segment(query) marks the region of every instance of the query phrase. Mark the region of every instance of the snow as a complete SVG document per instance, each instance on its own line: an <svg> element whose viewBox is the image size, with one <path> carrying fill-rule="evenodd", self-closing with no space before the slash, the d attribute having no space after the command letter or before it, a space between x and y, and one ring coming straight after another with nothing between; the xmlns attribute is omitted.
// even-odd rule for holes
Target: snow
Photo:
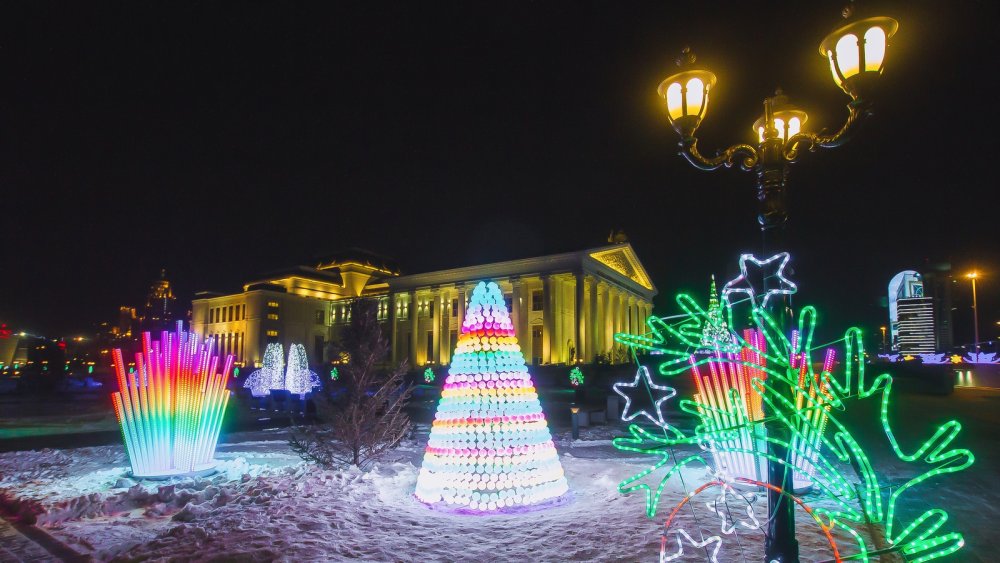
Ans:
<svg viewBox="0 0 1000 563"><path fill-rule="evenodd" d="M685 496L678 479L669 482L655 520L646 519L643 494L620 495L617 483L651 465L650 458L613 449L610 438L625 434L617 425L582 427L579 441L562 431L552 434L572 492L546 509L506 514L469 515L433 510L415 499L413 492L429 428L423 424L411 439L367 471L352 469L328 470L303 461L289 450L282 430L232 435L217 449L218 472L212 476L136 482L128 477L128 463L121 446L0 453L0 496L20 501L22 512L36 514L38 525L60 541L98 561L157 559L182 560L220 558L254 561L291 561L359 559L375 561L419 560L424 561L653 561L659 558L661 529L670 509ZM741 545L752 560L760 560L762 533L737 526L737 534L721 535L719 517L706 505L720 495L716 488L694 498L678 515L677 524L697 539L711 540L712 533L721 536L720 562L737 558ZM800 511L798 529L804 561L817 561L833 557L819 529ZM691 468L681 474L687 486L713 480L706 468ZM705 550L685 545L685 560L706 560ZM759 495L752 508L756 518L764 522L766 500ZM850 541L840 538L841 553L854 553ZM677 551L676 535L670 535L668 550ZM749 521L745 504L733 510Z"/></svg>

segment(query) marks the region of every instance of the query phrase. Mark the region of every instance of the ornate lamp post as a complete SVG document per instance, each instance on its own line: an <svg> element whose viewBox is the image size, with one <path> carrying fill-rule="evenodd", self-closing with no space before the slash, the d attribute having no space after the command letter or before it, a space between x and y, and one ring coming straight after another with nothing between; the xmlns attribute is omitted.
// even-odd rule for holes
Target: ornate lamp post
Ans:
<svg viewBox="0 0 1000 563"><path fill-rule="evenodd" d="M696 66L696 56L686 47L677 61L682 70L661 82L657 91L666 101L669 122L680 136L679 153L697 168L709 171L738 164L742 170L755 172L758 203L758 220L762 233L764 252L769 253L785 245L785 228L788 216L785 196L789 165L805 150L836 147L846 142L858 123L871 113L871 98L884 70L888 41L899 25L890 17L853 18L854 10L848 7L843 13L848 22L832 32L820 43L819 53L828 60L834 81L850 98L847 120L839 130L829 134L804 131L807 114L790 104L788 98L780 91L764 100L763 116L753 125L756 144L737 143L710 157L702 155L698 147L697 129L706 115L711 93L717 81L715 74L705 68ZM798 561L798 549L794 528L794 503L778 492L768 489L768 514L774 516L769 520L765 552L766 560L784 563ZM768 442L769 453L777 459L789 460L787 449L774 442L790 443L790 430L779 421L766 417L767 436L777 439ZM770 462L768 466L768 483L784 491L792 491L791 465ZM788 299L771 299L769 311L787 330ZM775 281L764 279L764 290Z"/></svg>

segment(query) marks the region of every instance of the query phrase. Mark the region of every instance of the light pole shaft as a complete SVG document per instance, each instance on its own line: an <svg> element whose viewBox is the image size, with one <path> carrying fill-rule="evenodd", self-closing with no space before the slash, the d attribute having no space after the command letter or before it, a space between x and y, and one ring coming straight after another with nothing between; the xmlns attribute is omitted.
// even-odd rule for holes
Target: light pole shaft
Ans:
<svg viewBox="0 0 1000 563"><path fill-rule="evenodd" d="M780 463L769 459L767 465L767 481L771 486L767 491L769 520L765 545L765 561L784 563L799 563L799 550L795 532L794 505L788 496L794 492L789 448L784 445L791 443L791 431L780 419L765 412L768 421L764 424L768 439L767 448L773 459L785 461ZM757 191L759 206L758 220L761 228L764 256L786 250L787 211L785 194L787 167L782 154L783 142L774 126L772 100L768 98L765 102L765 135L759 151L761 157L757 165ZM789 326L789 301L787 295L778 294L769 301L769 313L778 324L783 334L787 334ZM774 382L772 388L786 395L786 399L793 401L790 390L780 382ZM772 285L781 281L765 278L762 283L766 293Z"/></svg>
<svg viewBox="0 0 1000 563"><path fill-rule="evenodd" d="M974 350L977 355L980 349L979 344L978 319L978 314L976 292L976 278L972 277L972 287L973 305L972 305L974 316Z"/></svg>

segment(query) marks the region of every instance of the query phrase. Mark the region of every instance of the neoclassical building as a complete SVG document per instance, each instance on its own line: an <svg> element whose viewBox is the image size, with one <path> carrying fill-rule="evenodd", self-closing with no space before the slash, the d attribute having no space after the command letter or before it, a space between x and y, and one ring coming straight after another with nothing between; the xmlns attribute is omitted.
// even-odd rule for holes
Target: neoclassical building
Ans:
<svg viewBox="0 0 1000 563"><path fill-rule="evenodd" d="M352 300L363 297L378 299L378 315L391 339L393 361L407 359L412 367L449 364L471 289L481 280L496 281L504 293L526 361L533 364L591 363L600 357L611 362L628 361L613 341L614 332L640 333L652 309L652 300L657 292L630 244L623 242L577 251L403 276L383 259L353 251L310 265L274 272L244 285L242 292L233 294L199 293L193 303L192 330L219 338L224 351L235 354L241 363L259 364L267 342L303 343L315 363L331 359L323 356L328 342L337 340L342 329L348 324Z"/></svg>

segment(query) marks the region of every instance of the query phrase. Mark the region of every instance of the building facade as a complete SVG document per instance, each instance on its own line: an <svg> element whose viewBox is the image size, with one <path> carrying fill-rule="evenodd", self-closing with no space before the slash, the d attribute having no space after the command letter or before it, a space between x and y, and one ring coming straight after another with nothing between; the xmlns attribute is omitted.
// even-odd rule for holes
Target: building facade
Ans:
<svg viewBox="0 0 1000 563"><path fill-rule="evenodd" d="M622 243L567 253L472 266L404 276L383 261L350 253L320 262L314 267L303 266L273 273L245 285L242 292L226 295L201 292L192 304L192 330L218 339L224 352L235 354L241 364L259 365L267 343L304 344L313 363L330 360L327 343L337 341L350 320L350 305L358 297L378 300L378 316L390 338L393 362L407 360L411 367L448 364L456 344L469 294L479 280L494 280L503 290L525 360L534 365L603 361L622 364L628 360L623 347L614 345L613 336L616 332L643 333L656 290L630 244Z"/></svg>

